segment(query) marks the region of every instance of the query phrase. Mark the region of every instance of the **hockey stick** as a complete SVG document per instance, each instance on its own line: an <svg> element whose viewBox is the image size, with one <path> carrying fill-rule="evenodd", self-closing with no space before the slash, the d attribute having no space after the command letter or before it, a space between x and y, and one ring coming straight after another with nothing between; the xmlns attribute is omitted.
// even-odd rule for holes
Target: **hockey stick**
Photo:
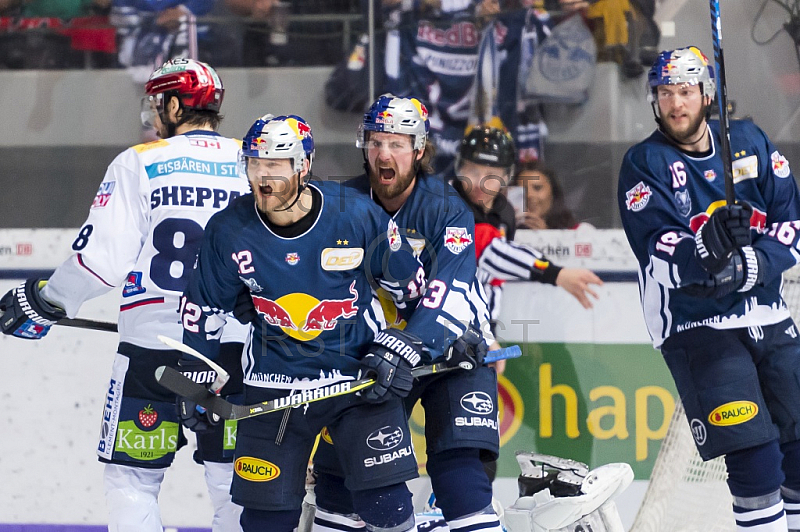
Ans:
<svg viewBox="0 0 800 532"><path fill-rule="evenodd" d="M712 33L715 63L717 74L717 100L719 111L719 122L721 142L721 150L724 172L726 201L727 205L733 205L735 201L734 183L732 169L732 158L730 142L729 117L727 98L727 89L722 42L719 0L710 0L710 9L712 25Z"/></svg>
<svg viewBox="0 0 800 532"><path fill-rule="evenodd" d="M184 397L224 419L239 420L343 395L360 391L374 384L375 380L370 378L341 382L313 389L306 390L283 397L250 405L236 405L211 392L204 386L193 381L174 368L160 365L155 372L156 379L161 385L180 396ZM484 362L489 363L503 359L520 357L521 353L519 346L512 346L498 350L489 352ZM411 372L415 378L461 368L448 366L442 362L416 368Z"/></svg>
<svg viewBox="0 0 800 532"><path fill-rule="evenodd" d="M172 348L199 359L206 363L209 367L215 371L217 375L214 381L208 389L215 394L219 392L229 380L230 374L221 366L212 360L196 350L178 341L163 335L157 335L159 341Z"/></svg>
<svg viewBox="0 0 800 532"><path fill-rule="evenodd" d="M63 318L55 323L56 325L91 330L95 330L114 333L118 332L118 327L116 323L79 318Z"/></svg>

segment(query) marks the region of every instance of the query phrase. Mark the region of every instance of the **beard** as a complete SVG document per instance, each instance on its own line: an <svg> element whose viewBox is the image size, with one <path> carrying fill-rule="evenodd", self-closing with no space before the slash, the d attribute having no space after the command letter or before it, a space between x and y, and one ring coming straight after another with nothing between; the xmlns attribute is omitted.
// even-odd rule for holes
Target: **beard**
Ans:
<svg viewBox="0 0 800 532"><path fill-rule="evenodd" d="M382 183L379 172L370 167L369 172L370 187L380 199L393 199L401 195L409 187L417 174L412 170L404 175L395 174L394 180L390 183Z"/></svg>
<svg viewBox="0 0 800 532"><path fill-rule="evenodd" d="M705 114L702 112L695 117L691 119L689 124L683 130L678 130L669 125L668 120L662 120L661 125L666 133L675 140L682 144L691 144L700 139L697 134L700 130L705 118Z"/></svg>

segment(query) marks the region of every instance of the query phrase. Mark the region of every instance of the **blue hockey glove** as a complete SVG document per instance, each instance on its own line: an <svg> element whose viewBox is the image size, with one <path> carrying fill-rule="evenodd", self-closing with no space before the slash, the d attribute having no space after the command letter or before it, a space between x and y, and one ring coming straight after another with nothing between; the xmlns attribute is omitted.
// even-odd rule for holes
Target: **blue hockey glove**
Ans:
<svg viewBox="0 0 800 532"><path fill-rule="evenodd" d="M473 370L481 366L488 350L487 346L480 334L474 328L470 327L461 337L457 338L445 353L445 359L449 367L459 367L466 370Z"/></svg>
<svg viewBox="0 0 800 532"><path fill-rule="evenodd" d="M41 339L48 333L51 326L61 319L66 317L66 313L61 309L45 301L40 294L40 290L47 281L42 279L29 279L22 284L6 293L0 301L0 310L2 314L0 318L0 330L4 334L26 339Z"/></svg>
<svg viewBox="0 0 800 532"><path fill-rule="evenodd" d="M182 425L196 433L202 433L210 431L213 427L219 423L220 418L204 408L200 407L194 402L178 395L176 403L179 418ZM216 372L201 360L194 360L180 359L178 363L178 370L186 376L194 381L204 385L212 383L216 377Z"/></svg>
<svg viewBox="0 0 800 532"><path fill-rule="evenodd" d="M762 281L763 271L760 266L764 259L761 251L748 246L733 254L721 272L711 276L707 281L701 284L691 284L679 289L689 295L694 297L719 299L735 291L746 292Z"/></svg>
<svg viewBox="0 0 800 532"><path fill-rule="evenodd" d="M750 226L752 208L747 202L741 202L730 206L726 205L716 209L705 224L697 232L695 238L697 255L703 268L713 275L720 273L726 268L733 251L750 245L752 241Z"/></svg>
<svg viewBox="0 0 800 532"><path fill-rule="evenodd" d="M246 325L252 323L258 316L251 295L250 290L245 287L238 295L234 307L233 314L236 320Z"/></svg>
<svg viewBox="0 0 800 532"><path fill-rule="evenodd" d="M361 361L361 370L364 377L374 377L377 382L362 393L362 397L368 402L379 403L389 399L390 393L401 398L407 397L412 388L413 382L412 370L421 360L422 341L409 333L396 329L388 329L377 334L373 343L368 352Z"/></svg>

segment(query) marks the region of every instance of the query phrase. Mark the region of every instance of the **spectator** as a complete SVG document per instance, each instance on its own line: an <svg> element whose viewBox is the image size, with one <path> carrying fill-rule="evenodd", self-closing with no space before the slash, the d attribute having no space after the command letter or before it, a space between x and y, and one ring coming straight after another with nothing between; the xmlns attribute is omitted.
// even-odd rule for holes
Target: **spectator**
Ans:
<svg viewBox="0 0 800 532"><path fill-rule="evenodd" d="M515 182L522 190L522 205L515 205L517 229L576 229L580 227L592 227L591 224L577 222L576 218L565 203L564 191L553 170L536 161L523 163L515 178Z"/></svg>

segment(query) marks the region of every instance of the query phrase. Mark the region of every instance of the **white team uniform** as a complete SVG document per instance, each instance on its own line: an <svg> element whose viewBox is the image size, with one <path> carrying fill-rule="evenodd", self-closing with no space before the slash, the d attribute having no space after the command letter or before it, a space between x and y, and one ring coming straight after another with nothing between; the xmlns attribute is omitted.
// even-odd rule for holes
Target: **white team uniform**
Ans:
<svg viewBox="0 0 800 532"><path fill-rule="evenodd" d="M205 226L212 215L226 207L233 199L250 192L247 178L238 172L239 142L208 131L197 131L132 147L117 156L109 166L91 207L89 215L72 246L74 254L57 268L41 292L44 298L64 309L69 317L74 317L84 302L122 285L118 325L121 345L132 344L130 349L169 350L156 337L161 334L179 340L184 332L179 319L179 300L194 266ZM166 455L151 459L129 450L127 455L118 453L125 441L122 427L145 431L151 428L147 424L134 426L137 417L123 401L123 386L126 380L144 382L152 375L152 371L134 373L135 357L116 354L97 455L107 463L105 478L111 530L161 531L157 500L161 479L174 454L174 444ZM238 530L238 513L228 494L232 464L206 463L206 475L215 511L214 531ZM158 409L158 425L178 433L177 414L162 397L160 403L152 402ZM222 342L244 342L250 329L231 318Z"/></svg>

